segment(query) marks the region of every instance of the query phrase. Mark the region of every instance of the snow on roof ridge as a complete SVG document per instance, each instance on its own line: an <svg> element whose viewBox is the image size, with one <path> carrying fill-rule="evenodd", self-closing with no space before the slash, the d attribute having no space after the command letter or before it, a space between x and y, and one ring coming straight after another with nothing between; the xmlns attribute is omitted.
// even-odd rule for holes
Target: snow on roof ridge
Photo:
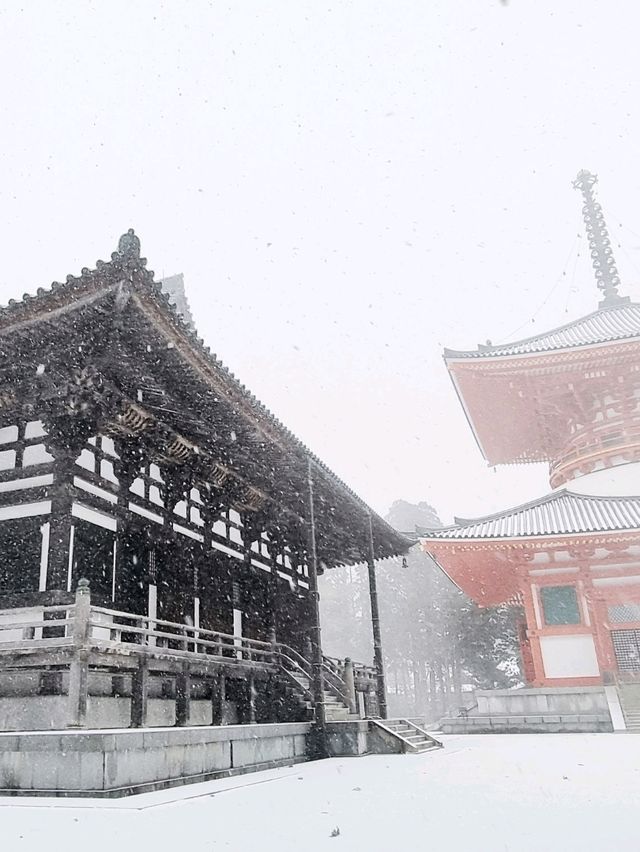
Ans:
<svg viewBox="0 0 640 852"><path fill-rule="evenodd" d="M553 329L514 342L497 344L479 344L476 350L457 350L444 348L444 358L484 358L502 355L537 353L632 338L640 335L640 302L622 302L618 304L603 306L589 314L571 321ZM601 329L589 329L590 324L601 324ZM617 329L612 321L614 317L621 322ZM628 328L623 327L626 322Z"/></svg>

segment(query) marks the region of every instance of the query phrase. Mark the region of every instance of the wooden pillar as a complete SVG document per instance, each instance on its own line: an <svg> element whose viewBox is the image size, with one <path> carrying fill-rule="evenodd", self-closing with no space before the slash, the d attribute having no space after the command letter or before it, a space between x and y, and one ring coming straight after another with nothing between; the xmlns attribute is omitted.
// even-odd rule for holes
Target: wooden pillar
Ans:
<svg viewBox="0 0 640 852"><path fill-rule="evenodd" d="M368 558L367 558L372 625L374 652L374 666L376 671L378 704L379 712L382 719L387 719L387 703L382 644L375 567L375 552L371 514L369 512L368 517Z"/></svg>
<svg viewBox="0 0 640 852"><path fill-rule="evenodd" d="M148 658L144 655L140 655L138 659L138 666L132 677L131 704L131 727L145 727L147 718L149 673Z"/></svg>
<svg viewBox="0 0 640 852"><path fill-rule="evenodd" d="M250 724L256 722L256 700L255 680L253 675L251 675L247 683L248 693L248 715Z"/></svg>
<svg viewBox="0 0 640 852"><path fill-rule="evenodd" d="M182 670L176 677L176 717L175 726L186 726L189 724L191 683L189 664L185 662Z"/></svg>
<svg viewBox="0 0 640 852"><path fill-rule="evenodd" d="M69 672L69 689L68 693L69 715L68 727L81 727L85 725L88 699L88 652L87 643L89 636L89 626L91 605L89 584L86 579L81 579L76 590L73 630L73 654Z"/></svg>
<svg viewBox="0 0 640 852"><path fill-rule="evenodd" d="M315 723L312 733L311 752L314 757L323 757L327 756L326 727L326 716L324 699L323 655L322 651L317 571L318 567L314 495L314 483L310 458L307 459L308 489L307 497L308 501L307 528L308 544L308 571L309 593L311 605L311 622L309 632L311 645L312 686L315 714Z"/></svg>
<svg viewBox="0 0 640 852"><path fill-rule="evenodd" d="M223 724L223 719L224 703L226 699L226 679L223 674L219 674L213 680L211 686L212 720L211 724L217 726Z"/></svg>
<svg viewBox="0 0 640 852"><path fill-rule="evenodd" d="M74 459L67 453L57 453L53 450L55 454L54 473L54 484L51 491L52 498L49 533L49 548L47 560L46 585L46 590L68 590L69 574L72 557L72 491Z"/></svg>
<svg viewBox="0 0 640 852"><path fill-rule="evenodd" d="M75 461L85 447L89 438L97 432L97 423L89 414L83 415L70 414L66 408L66 401L59 388L50 388L50 400L43 408L42 418L47 432L45 443L54 459L53 470L54 480L51 492L51 508L46 585L47 590L68 590L73 546L73 523L71 514L74 490L73 481L75 470Z"/></svg>
<svg viewBox="0 0 640 852"><path fill-rule="evenodd" d="M118 457L113 462L114 470L118 483L117 503L115 509L117 526L116 533L116 545L112 580L113 600L118 602L120 608L124 602L120 598L118 591L122 584L122 578L127 568L124 560L129 557L128 539L128 524L130 488L140 472L141 464L141 452L140 447L135 438L127 438L123 436L113 440Z"/></svg>
<svg viewBox="0 0 640 852"><path fill-rule="evenodd" d="M269 634L270 640L274 645L277 641L278 625L277 613L279 592L278 585L278 568L277 561L276 542L270 539L269 545L271 566L271 571L269 577L268 601L270 610L269 617Z"/></svg>

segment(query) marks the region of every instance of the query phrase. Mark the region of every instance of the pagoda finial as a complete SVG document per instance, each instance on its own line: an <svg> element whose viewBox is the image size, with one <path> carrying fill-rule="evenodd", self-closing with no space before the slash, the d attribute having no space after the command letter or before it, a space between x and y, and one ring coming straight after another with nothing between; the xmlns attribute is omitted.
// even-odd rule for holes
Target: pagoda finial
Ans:
<svg viewBox="0 0 640 852"><path fill-rule="evenodd" d="M598 180L597 176L586 170L581 170L573 183L573 187L581 190L584 201L582 211L585 224L592 262L598 286L602 291L604 296L598 307L609 307L623 301L622 297L618 294L618 288L621 284L615 262L609 236L601 206L595 199L593 188Z"/></svg>

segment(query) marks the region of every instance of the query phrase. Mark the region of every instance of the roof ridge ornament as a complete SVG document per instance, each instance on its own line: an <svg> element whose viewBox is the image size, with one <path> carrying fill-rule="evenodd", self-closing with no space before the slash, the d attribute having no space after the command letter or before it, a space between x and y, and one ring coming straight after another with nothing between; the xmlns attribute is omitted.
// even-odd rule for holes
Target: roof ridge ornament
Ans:
<svg viewBox="0 0 640 852"><path fill-rule="evenodd" d="M140 240L131 227L127 232L120 237L118 244L118 253L126 258L140 258L141 245Z"/></svg>
<svg viewBox="0 0 640 852"><path fill-rule="evenodd" d="M609 236L601 205L596 201L593 189L598 180L597 176L586 170L580 170L573 182L573 187L582 191L584 202L582 212L589 244L590 252L598 288L603 292L604 298L599 304L599 308L605 308L617 305L623 302L628 302L630 298L624 298L619 295L618 288L621 284L613 253Z"/></svg>

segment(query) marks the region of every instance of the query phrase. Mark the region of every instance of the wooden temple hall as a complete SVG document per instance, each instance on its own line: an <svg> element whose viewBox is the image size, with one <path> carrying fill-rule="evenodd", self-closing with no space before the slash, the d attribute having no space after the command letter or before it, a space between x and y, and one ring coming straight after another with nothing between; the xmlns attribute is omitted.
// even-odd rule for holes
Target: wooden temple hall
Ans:
<svg viewBox="0 0 640 852"><path fill-rule="evenodd" d="M129 230L109 260L0 309L0 731L78 726L117 727L333 720L386 713L375 587L375 560L404 553L411 544L391 528L281 424L212 354L180 311L180 279L167 292L146 267L137 236ZM375 666L324 658L320 641L317 578L325 569L360 562L369 563L375 643Z"/></svg>

